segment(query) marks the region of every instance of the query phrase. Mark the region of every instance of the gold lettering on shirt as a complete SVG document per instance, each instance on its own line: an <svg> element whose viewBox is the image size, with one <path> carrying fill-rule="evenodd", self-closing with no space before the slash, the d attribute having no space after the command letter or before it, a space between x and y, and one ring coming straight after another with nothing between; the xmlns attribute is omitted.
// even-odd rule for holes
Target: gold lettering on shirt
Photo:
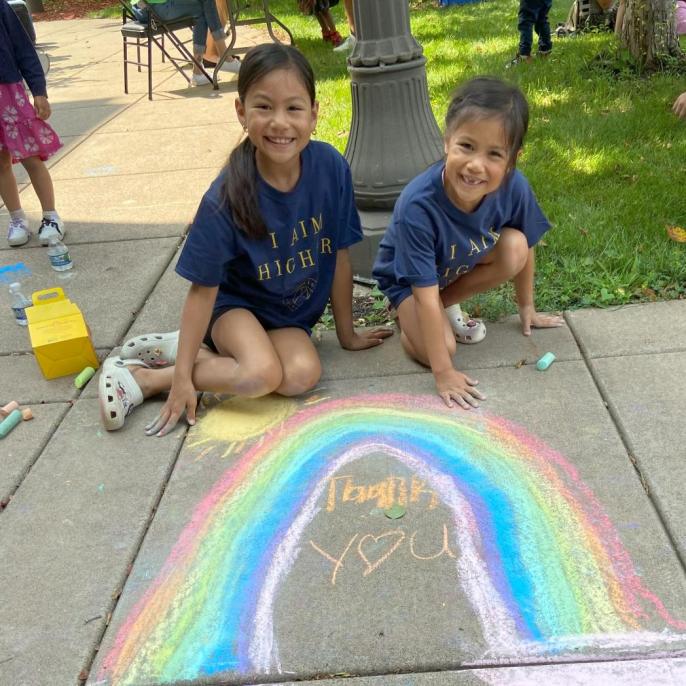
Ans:
<svg viewBox="0 0 686 686"><path fill-rule="evenodd" d="M471 256L476 253L476 254L480 254L481 251L478 246L474 241L473 239L470 239L470 243L471 249L469 253L468 252L468 256Z"/></svg>
<svg viewBox="0 0 686 686"><path fill-rule="evenodd" d="M333 255L332 237L320 237L317 247L300 250L292 257L286 259L282 257L260 264L256 266L258 281L266 281L292 274L297 270L303 270L316 267L315 253ZM299 220L292 229L290 235L290 246L294 245L302 239L311 239L322 231L323 223L323 216L321 212L317 217L311 217L305 220ZM279 238L276 232L268 232L271 248L279 249Z"/></svg>
<svg viewBox="0 0 686 686"><path fill-rule="evenodd" d="M488 234L492 237L493 241L494 246L498 241L500 237L500 234L495 231L495 227L492 227L488 229Z"/></svg>
<svg viewBox="0 0 686 686"><path fill-rule="evenodd" d="M450 258L449 258L451 261L455 259L456 258L456 254L457 244L452 244L450 247L451 251Z"/></svg>
<svg viewBox="0 0 686 686"><path fill-rule="evenodd" d="M300 258L302 268L304 269L307 267L314 267L315 265L310 249L299 251L297 253Z"/></svg>

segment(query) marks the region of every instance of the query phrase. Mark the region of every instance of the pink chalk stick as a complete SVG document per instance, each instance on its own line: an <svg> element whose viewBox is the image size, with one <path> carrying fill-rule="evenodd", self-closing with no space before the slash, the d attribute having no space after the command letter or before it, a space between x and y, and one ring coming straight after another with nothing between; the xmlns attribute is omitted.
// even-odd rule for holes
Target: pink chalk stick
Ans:
<svg viewBox="0 0 686 686"><path fill-rule="evenodd" d="M19 405L18 402L13 400L8 403L4 406L0 407L0 414L6 417L14 410L19 409Z"/></svg>

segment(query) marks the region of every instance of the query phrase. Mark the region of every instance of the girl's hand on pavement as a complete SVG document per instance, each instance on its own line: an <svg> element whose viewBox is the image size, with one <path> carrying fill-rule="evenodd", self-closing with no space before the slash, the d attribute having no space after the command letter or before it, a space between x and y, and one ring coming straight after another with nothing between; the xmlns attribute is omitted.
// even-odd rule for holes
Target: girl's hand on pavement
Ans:
<svg viewBox="0 0 686 686"><path fill-rule="evenodd" d="M519 314L522 326L523 335L530 336L532 328L553 328L563 326L565 322L562 316L556 315L538 314L533 306L523 306L519 308Z"/></svg>
<svg viewBox="0 0 686 686"><path fill-rule="evenodd" d="M453 407L453 401L456 401L458 405L464 409L477 408L479 404L478 400L486 400L485 396L478 390L475 387L479 382L454 369L451 369L444 372L438 373L434 373L437 391L439 395L448 407Z"/></svg>
<svg viewBox="0 0 686 686"><path fill-rule="evenodd" d="M384 339L393 335L393 329L388 327L376 327L376 328L365 330L360 333L354 332L352 339L340 344L344 349L354 351L367 349L382 344Z"/></svg>
<svg viewBox="0 0 686 686"><path fill-rule="evenodd" d="M161 437L170 432L175 427L185 409L187 421L191 426L195 424L196 419L195 415L197 406L197 392L191 381L181 384L173 383L167 400L155 420L145 427L145 433L149 436L155 435Z"/></svg>

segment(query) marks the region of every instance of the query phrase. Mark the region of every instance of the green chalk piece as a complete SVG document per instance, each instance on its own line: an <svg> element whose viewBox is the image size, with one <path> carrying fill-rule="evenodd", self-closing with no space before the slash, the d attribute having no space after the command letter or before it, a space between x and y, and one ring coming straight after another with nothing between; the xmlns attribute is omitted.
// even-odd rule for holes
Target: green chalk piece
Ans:
<svg viewBox="0 0 686 686"><path fill-rule="evenodd" d="M553 352L547 352L537 361L536 366L537 370L542 371L546 371L556 358Z"/></svg>
<svg viewBox="0 0 686 686"><path fill-rule="evenodd" d="M394 504L393 506L385 510L384 513L387 518L394 519L398 519L404 516L406 512L405 508L398 504Z"/></svg>
<svg viewBox="0 0 686 686"><path fill-rule="evenodd" d="M74 385L79 389L86 385L87 382L93 377L95 373L95 369L89 366L83 369L76 377L74 381Z"/></svg>
<svg viewBox="0 0 686 686"><path fill-rule="evenodd" d="M22 415L20 409L14 409L0 424L0 438L3 438L9 434L13 428L15 428L22 420Z"/></svg>

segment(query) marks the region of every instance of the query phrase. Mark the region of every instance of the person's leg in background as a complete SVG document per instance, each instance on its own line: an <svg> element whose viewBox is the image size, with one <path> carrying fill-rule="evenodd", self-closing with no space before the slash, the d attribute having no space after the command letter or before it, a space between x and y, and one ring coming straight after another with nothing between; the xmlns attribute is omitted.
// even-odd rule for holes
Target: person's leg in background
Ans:
<svg viewBox="0 0 686 686"><path fill-rule="evenodd" d="M220 60L227 49L224 27L219 14L216 0L192 0L197 2L201 5L204 21L204 27L200 22L194 26L193 34L194 49L196 58L200 63L206 51L208 32L214 43L214 47ZM221 70L237 73L240 68L240 62L232 57L229 57L222 65ZM199 44L201 30L202 32L202 45ZM197 49L202 48L201 52L197 55ZM201 79L204 83L204 77L202 74Z"/></svg>
<svg viewBox="0 0 686 686"><path fill-rule="evenodd" d="M544 57L549 55L552 50L551 30L548 16L552 5L552 0L542 0L536 19L534 26L536 32L538 36L538 54Z"/></svg>
<svg viewBox="0 0 686 686"><path fill-rule="evenodd" d="M325 42L331 42L335 49L344 41L337 29L335 22L329 8L328 3L324 2L317 2L313 13L320 25L322 32L322 37Z"/></svg>
<svg viewBox="0 0 686 686"><path fill-rule="evenodd" d="M354 15L353 11L352 0L343 0L344 8L345 13L349 29L349 35L340 45L334 48L334 52L344 52L351 53L355 46L356 42L356 35Z"/></svg>
<svg viewBox="0 0 686 686"><path fill-rule="evenodd" d="M204 60L208 63L204 65L213 67L218 61L221 56L218 52L213 38L211 32L208 31L206 49L204 56ZM216 0L216 7L219 19L223 27L227 25L229 16L227 0Z"/></svg>
<svg viewBox="0 0 686 686"><path fill-rule="evenodd" d="M533 39L533 29L536 18L536 13L534 9L531 5L531 0L520 0L518 19L518 28L520 36L519 47L518 52L511 64L515 64L521 61L531 62L531 51Z"/></svg>

